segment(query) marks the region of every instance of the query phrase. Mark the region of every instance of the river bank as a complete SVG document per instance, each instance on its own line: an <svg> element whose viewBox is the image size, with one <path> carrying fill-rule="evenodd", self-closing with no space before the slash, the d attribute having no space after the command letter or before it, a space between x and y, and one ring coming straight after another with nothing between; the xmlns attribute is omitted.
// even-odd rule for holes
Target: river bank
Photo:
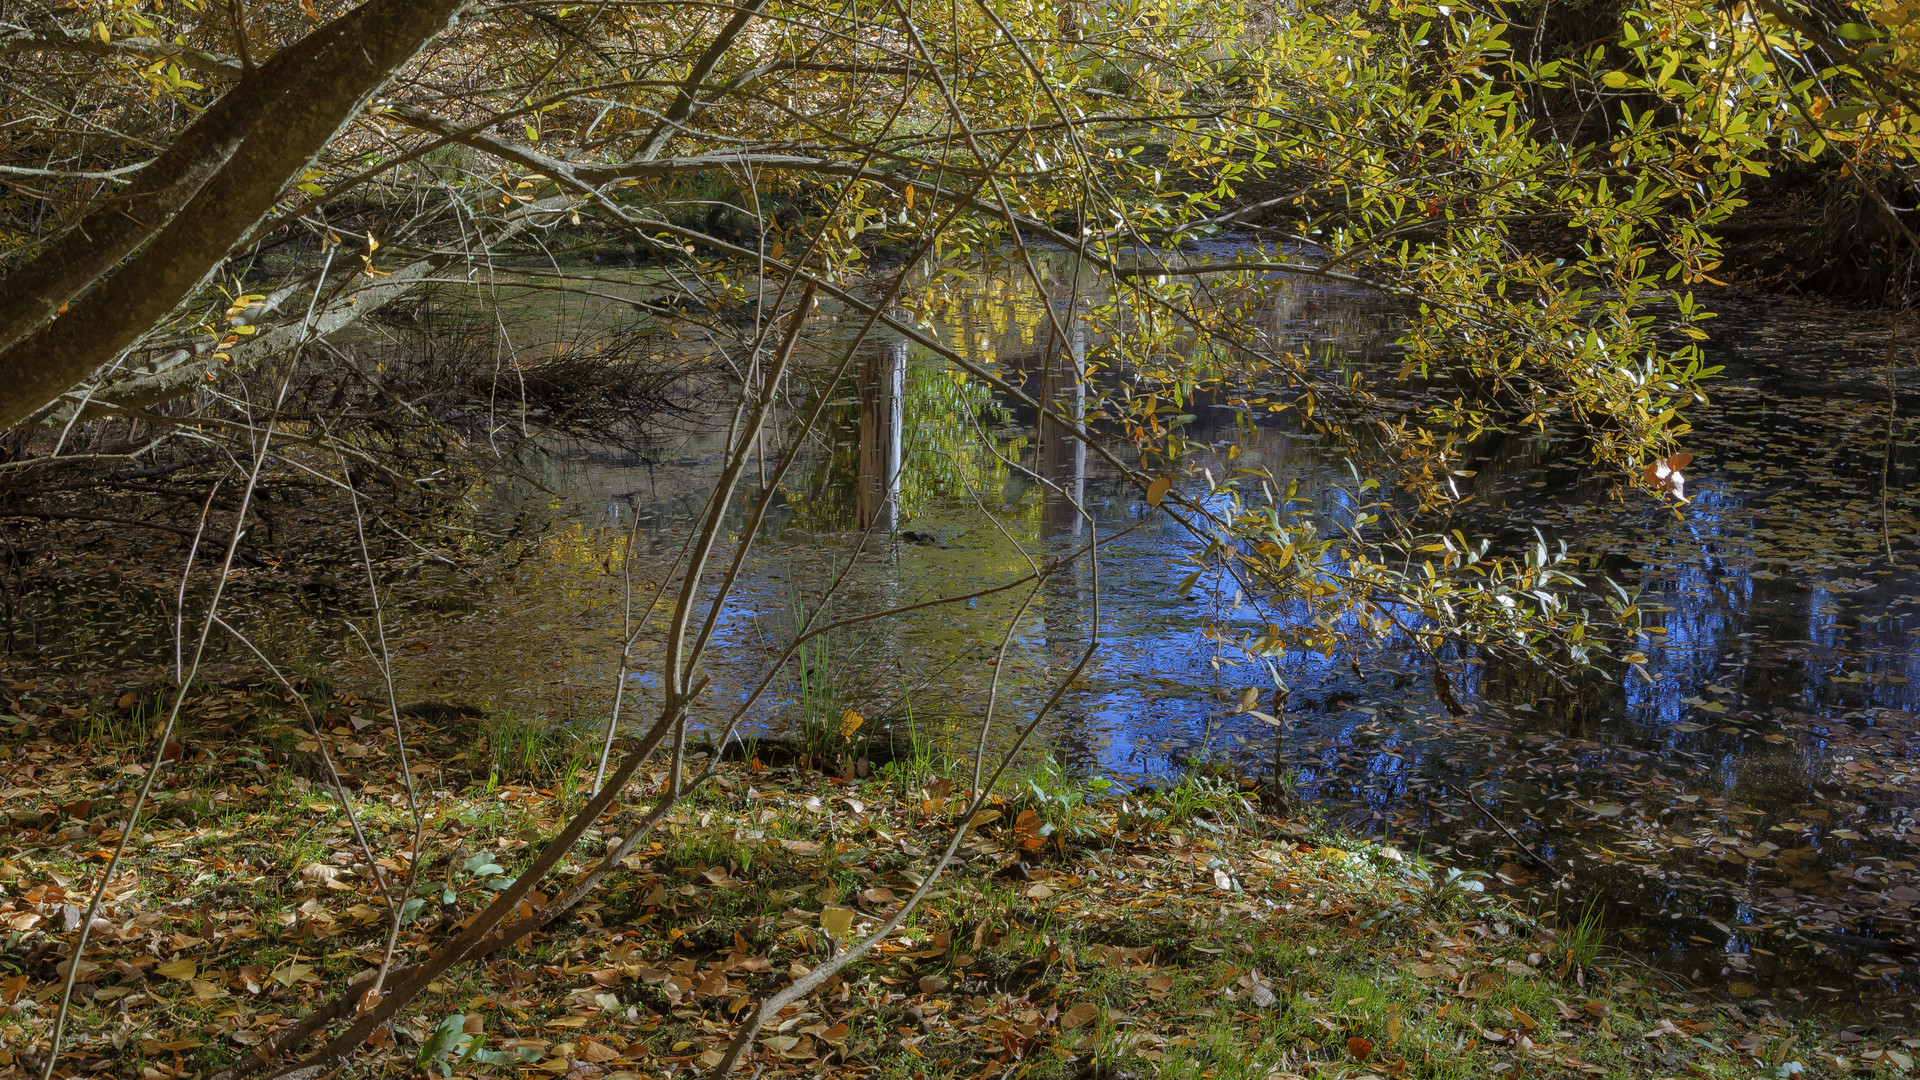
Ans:
<svg viewBox="0 0 1920 1080"><path fill-rule="evenodd" d="M847 617L940 593L966 594L1018 578L1036 551L1064 555L1098 529L1101 568L1054 576L1023 611L1009 593L831 633L780 666L745 730L773 736L850 707L878 721L913 722L944 748L970 745L991 694L1021 711L1040 707L1097 633L1100 645L1034 740L1077 778L1166 785L1198 762L1225 761L1246 774L1287 775L1342 828L1460 867L1498 873L1548 907L1557 888L1601 897L1634 955L1693 983L1743 984L1869 1018L1908 1008L1915 951L1911 905L1920 895L1916 636L1915 374L1910 333L1799 301L1750 302L1723 295L1708 356L1726 368L1691 421L1688 505L1676 512L1625 492L1536 432L1483 433L1456 480L1464 499L1445 524L1510 552L1557 540L1638 595L1649 633L1635 661L1569 687L1528 664L1464 654L1448 658L1465 717L1434 700L1425 653L1396 638L1344 657L1295 648L1265 670L1218 634L1259 634L1262 620L1220 581L1188 582L1193 543L1097 455L904 340L871 341L837 385L809 369L767 432L782 447L797 416L822 403L823 427L774 496L766 529L715 632L713 697L696 708L696 725L716 731L808 611L823 604ZM595 731L612 710L627 592L667 578L716 474L721 434L693 396L682 414L629 446L556 434L523 440L495 471L448 474L448 492L401 502L407 536L371 531L373 571L392 617L394 673L405 697L466 704L498 720ZM204 496L180 472L174 485L77 486L51 505L75 519L17 531L0 611L10 649L0 675L77 707L166 686L172 674L179 574ZM366 693L380 681L365 647L340 621L372 619L351 507L310 479L275 477L262 485L267 528L249 530L224 601L229 620L294 677L318 676ZM1321 521L1341 521L1350 477L1337 447L1285 417L1248 415L1208 398L1193 406L1191 467L1221 476L1249 464L1292 479ZM1034 389L1059 367L1044 313L1061 299L1014 275L978 277L958 297L941 337ZM1271 336L1384 386L1397 379L1394 311L1366 294L1307 282L1273 302ZM637 638L625 683L627 716L658 701L659 613ZM607 303L527 307L522 345L607 321ZM214 634L208 677L257 686L247 646ZM1292 690L1280 730L1238 704L1270 693L1276 673ZM85 515L163 523L179 535L161 542ZM1571 884L1528 868L1514 837L1568 873ZM1076 275L1049 261L1049 288L1071 292ZM202 575L186 595L191 620L213 579ZM869 544L854 530L863 520L888 535ZM822 346L846 342L846 327L830 323ZM208 535L230 529L216 499Z"/></svg>
<svg viewBox="0 0 1920 1080"><path fill-rule="evenodd" d="M1402 851L1329 831L1316 817L1264 810L1249 783L1197 774L1167 789L1119 794L1038 769L1010 782L904 930L762 1034L749 1062L755 1075L1125 1077L1755 1076L1832 1076L1911 1064L1905 1025L1824 1023L1791 1014L1793 1003L1739 990L1715 1000L1620 955L1594 908L1541 908L1501 896L1499 879L1438 868ZM13 827L0 849L0 916L10 928L0 989L0 1077L34 1073L90 878L113 845L132 781L157 763L166 769L97 923L58 1076L208 1077L380 962L391 911L354 831L401 846L420 822L421 902L399 936L398 963L455 929L582 797L592 759L551 744L530 755L511 733L442 711L412 710L401 722L414 761L419 818L394 780L398 750L390 714L348 693L332 698L312 731L269 698L235 692L209 698L156 763L124 736L132 714L99 716L76 743L74 718L10 715L0 757ZM738 1014L886 915L920 884L953 828L970 769L923 749L852 781L753 759L728 764L578 913L482 966L456 969L362 1051L361 1075L524 1075L619 1079L698 1074L717 1060ZM618 837L666 777L652 771L575 853L582 866ZM319 766L323 743L342 780Z"/></svg>

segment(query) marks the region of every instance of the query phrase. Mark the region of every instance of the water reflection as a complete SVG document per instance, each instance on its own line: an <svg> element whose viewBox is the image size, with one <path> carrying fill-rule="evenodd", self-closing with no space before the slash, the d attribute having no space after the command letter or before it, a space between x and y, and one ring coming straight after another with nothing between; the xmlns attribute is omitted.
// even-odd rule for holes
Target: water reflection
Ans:
<svg viewBox="0 0 1920 1080"><path fill-rule="evenodd" d="M899 528L899 501L903 454L908 344L903 340L881 350L869 350L860 370L859 405L859 446L856 511L852 526L856 531L889 536Z"/></svg>
<svg viewBox="0 0 1920 1080"><path fill-rule="evenodd" d="M1467 785L1536 851L1570 870L1577 895L1602 894L1646 954L1685 974L1771 996L1857 999L1906 989L1920 885L1920 667L1915 482L1920 452L1899 421L1885 438L1886 376L1878 349L1850 346L1857 321L1781 303L1722 319L1714 358L1730 368L1710 407L1695 412L1693 502L1682 515L1616 493L1537 438L1492 433L1474 446L1468 501L1451 525L1513 547L1540 533L1591 553L1606 572L1641 586L1655 634L1641 666L1567 686L1528 666L1461 655L1459 689L1472 715L1454 718L1434 700L1424 658L1393 644L1351 662L1306 651L1251 665L1208 627L1256 633L1264 621L1313 618L1303 606L1263 611L1228 586L1179 590L1188 538L1059 424L1032 415L903 341L870 341L842 386L819 375L845 339L823 332L783 414L763 433L759 481L794 436L791 418L827 406L825 433L776 490L772 527L717 632L706 724L724 720L801 614L825 605L841 615L982 588L1101 537L1099 574L1084 560L1048 578L1031 598L1017 590L832 637L807 692L958 740L974 731L996 675L1001 719L1030 713L1098 644L1040 738L1079 770L1155 782L1202 756L1230 756L1256 771L1289 770L1340 823L1496 873L1495 888L1567 906L1462 792ZM717 469L721 434L699 426L640 451L554 446L540 489L506 483L490 493L497 515L547 513L559 522L496 588L409 593L420 651L402 650L400 680L408 697L444 696L591 724L611 697L627 536L642 597L665 577ZM1075 316L1082 279L1062 258L1044 263L1044 290L1016 275L979 275L929 315L939 336L1073 418L1088 408L1086 368L1103 343ZM1303 283L1275 297L1257 319L1272 341L1410 395L1385 350L1396 314L1368 295ZM1264 414L1252 425L1203 397L1185 433L1217 474L1248 465L1294 481L1316 513L1344 513L1344 464L1311 433ZM16 603L52 656L147 663L163 641L99 641L142 598L119 588L65 598L68 633L55 629L55 604ZM1276 672L1292 690L1280 734L1236 709L1244 689L1268 693ZM808 707L794 677L750 719L776 731ZM297 643L302 627L280 622L287 644L351 664L339 641ZM1232 463L1203 456L1232 441L1241 453ZM1915 372L1901 365L1890 378L1911 389ZM1920 413L1908 392L1897 415Z"/></svg>
<svg viewBox="0 0 1920 1080"><path fill-rule="evenodd" d="M1037 423L1036 471L1048 488L1042 504L1042 536L1076 538L1085 532L1085 516L1080 508L1086 493L1087 448L1083 441L1068 433L1085 419L1087 387L1086 368L1086 328L1075 319L1066 341L1061 343L1050 325L1048 346L1041 354L1036 400L1073 423L1064 424L1051 413L1042 413Z"/></svg>

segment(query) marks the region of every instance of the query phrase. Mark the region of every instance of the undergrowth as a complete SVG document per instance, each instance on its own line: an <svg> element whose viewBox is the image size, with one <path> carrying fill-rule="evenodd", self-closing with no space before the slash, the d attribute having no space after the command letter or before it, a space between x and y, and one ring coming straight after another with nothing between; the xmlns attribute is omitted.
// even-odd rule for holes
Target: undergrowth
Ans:
<svg viewBox="0 0 1920 1080"><path fill-rule="evenodd" d="M1253 790L1229 776L1198 773L1154 791L1076 779L1055 761L1039 760L1001 786L953 866L897 936L764 1031L749 1066L764 1076L1137 1078L1822 1076L1903 1059L1902 1032L1836 1033L1784 1017L1763 1002L1723 1003L1679 993L1611 956L1593 905L1531 915L1488 889L1490 879L1264 813ZM570 1076L626 1080L709 1067L743 1009L872 926L915 890L958 820L971 770L926 747L854 780L753 759L731 764L675 812L589 904L494 961L451 971L364 1053L359 1075ZM353 838L354 823L388 852L410 844L413 812L393 776L390 728L328 725L320 735L347 772L339 790L298 772L285 717L266 717L243 739L226 727L190 724L141 830L82 983L67 1066L118 1077L210 1075L379 962L389 910ZM1 846L0 1075L28 1060L58 993L69 905L78 904L144 748L15 715L0 750L17 805L33 813ZM554 741L511 720L489 721L477 751L471 722L412 720L429 869L404 903L403 951L431 948L512 877L570 809L588 740ZM589 831L563 877L615 844L665 773L645 772L625 809Z"/></svg>

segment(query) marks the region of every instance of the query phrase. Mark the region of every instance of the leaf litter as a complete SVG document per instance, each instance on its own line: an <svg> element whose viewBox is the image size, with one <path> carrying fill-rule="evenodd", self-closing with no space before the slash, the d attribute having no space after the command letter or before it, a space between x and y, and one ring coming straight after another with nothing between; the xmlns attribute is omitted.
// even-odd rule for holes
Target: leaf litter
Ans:
<svg viewBox="0 0 1920 1080"><path fill-rule="evenodd" d="M1013 788L903 932L767 1027L748 1060L759 1076L1235 1076L1648 1075L1802 1062L1809 1076L1902 1057L1912 1048L1882 1029L1826 1030L1759 1000L1714 1003L1585 949L1571 918L1512 906L1461 873L1259 809L1256 784L1197 780L1190 789L1079 800L1073 831L1053 830L1036 846L1031 815L1058 811ZM614 1080L697 1074L717 1061L742 1011L886 916L922 879L925 855L950 836L960 786L946 776L893 770L854 782L750 761L727 766L606 889L568 917L483 965L453 971L361 1051L359 1075L518 1075ZM335 988L372 975L392 912L379 881L408 869L403 855L364 859L343 810L391 852L410 826L404 794L391 784L392 729L333 724L323 738L366 745L336 790L300 774L305 734L283 729L273 702L222 698L219 718L193 717L178 762L102 907L60 1076L205 1077L284 1030ZM0 760L18 825L0 846L0 918L9 929L0 989L0 1077L31 1074L86 889L112 839L111 810L126 799L128 748L50 738L47 722L17 724ZM458 927L580 796L581 777L564 771L519 783L456 775L451 766L470 731L403 717L411 746L443 762L426 793L421 896L400 937L402 961ZM582 843L573 872L614 842L665 777L656 770ZM343 693L334 710L378 709Z"/></svg>

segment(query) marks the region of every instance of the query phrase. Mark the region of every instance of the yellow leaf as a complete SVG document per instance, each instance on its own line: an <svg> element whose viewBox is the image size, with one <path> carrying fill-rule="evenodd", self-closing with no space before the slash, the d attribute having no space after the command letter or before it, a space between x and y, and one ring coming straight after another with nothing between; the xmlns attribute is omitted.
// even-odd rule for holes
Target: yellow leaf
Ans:
<svg viewBox="0 0 1920 1080"><path fill-rule="evenodd" d="M823 908L820 917L821 926L830 936L843 941L847 939L851 930L851 925L855 912L850 908L834 905Z"/></svg>
<svg viewBox="0 0 1920 1080"><path fill-rule="evenodd" d="M856 711L850 708L842 714L840 726L840 733L843 738L852 736L864 724L864 718Z"/></svg>
<svg viewBox="0 0 1920 1080"><path fill-rule="evenodd" d="M292 963L278 969L271 973L271 978L282 985L289 988L296 982L305 979L312 974L313 969L311 965L300 963Z"/></svg>

